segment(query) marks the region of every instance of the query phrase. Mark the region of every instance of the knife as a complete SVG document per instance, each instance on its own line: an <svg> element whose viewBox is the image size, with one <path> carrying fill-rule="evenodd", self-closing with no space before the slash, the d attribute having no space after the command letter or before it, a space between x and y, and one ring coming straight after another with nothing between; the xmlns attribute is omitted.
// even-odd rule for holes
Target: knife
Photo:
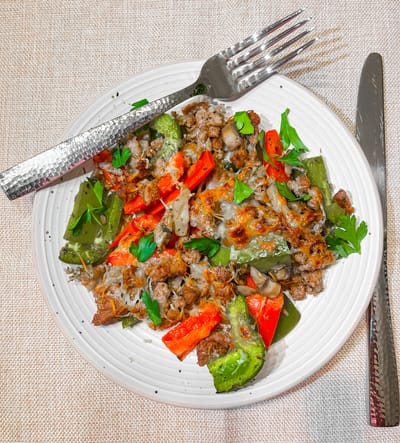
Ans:
<svg viewBox="0 0 400 443"><path fill-rule="evenodd" d="M382 56L372 52L367 58L362 69L358 94L356 121L356 137L363 150L372 170L378 189L382 206L384 231L383 236L383 253L378 281L368 309L369 337L369 400L370 422L371 426L380 427L397 426L399 422L399 391L397 367L391 320L387 274L387 224L386 179L383 80Z"/></svg>

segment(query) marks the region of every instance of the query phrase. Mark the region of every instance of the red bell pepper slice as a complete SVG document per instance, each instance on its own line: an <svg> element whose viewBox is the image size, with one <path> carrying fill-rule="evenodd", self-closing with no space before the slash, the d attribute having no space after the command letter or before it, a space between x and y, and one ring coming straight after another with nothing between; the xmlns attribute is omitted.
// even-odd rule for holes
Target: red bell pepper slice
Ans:
<svg viewBox="0 0 400 443"><path fill-rule="evenodd" d="M118 180L118 176L104 169L102 169L102 172L105 179L110 189L114 191L118 191L119 190L121 185L119 181Z"/></svg>
<svg viewBox="0 0 400 443"><path fill-rule="evenodd" d="M258 327L259 332L264 342L266 349L268 349L273 339L278 323L283 306L284 300L283 291L275 298L269 298L258 293L250 295L246 297L246 302L249 313L254 319Z"/></svg>
<svg viewBox="0 0 400 443"><path fill-rule="evenodd" d="M161 196L164 196L168 194L173 191L176 185L176 180L180 179L184 173L185 160L182 151L179 151L173 155L168 163L169 167L174 169L173 177L170 172L161 177L157 183L157 185L160 191Z"/></svg>
<svg viewBox="0 0 400 443"><path fill-rule="evenodd" d="M209 336L212 331L222 320L222 316L218 307L212 304L207 304L202 309L200 313L196 315L191 315L165 334L162 338L162 340L167 347L182 361L196 346L201 340Z"/></svg>
<svg viewBox="0 0 400 443"><path fill-rule="evenodd" d="M195 189L215 168L215 160L210 151L204 151L200 156L198 160L189 170L187 175L183 181L184 184L191 190ZM180 193L180 189L177 188L163 197L163 203L159 201L151 203L148 207L141 196L137 196L132 200L125 203L124 208L124 213L129 214L143 210L147 208L147 213L154 215L158 214L165 209L164 205L176 199Z"/></svg>
<svg viewBox="0 0 400 443"><path fill-rule="evenodd" d="M127 251L121 250L117 250L112 252L108 255L106 259L106 263L112 266L119 266L136 265L137 263L137 258L129 252Z"/></svg>
<svg viewBox="0 0 400 443"><path fill-rule="evenodd" d="M188 187L191 190L195 189L215 168L215 161L213 156L210 151L203 151L198 160L189 170L184 182Z"/></svg>
<svg viewBox="0 0 400 443"><path fill-rule="evenodd" d="M93 157L93 161L97 164L99 164L105 162L111 162L112 160L112 153L110 150L106 149L104 149L104 150L94 156Z"/></svg>
<svg viewBox="0 0 400 443"><path fill-rule="evenodd" d="M114 248L118 245L122 238L129 234L141 235L143 232L153 231L155 227L161 218L156 216L145 214L138 217L132 219L120 232L109 246L109 248Z"/></svg>
<svg viewBox="0 0 400 443"><path fill-rule="evenodd" d="M273 177L275 181L283 182L282 181L288 182L289 178L286 173L284 164L276 159L282 156L283 152L282 144L278 132L275 130L270 130L265 133L265 150L269 158L269 160L264 159L263 162L266 168L266 171L268 175Z"/></svg>
<svg viewBox="0 0 400 443"><path fill-rule="evenodd" d="M250 274L248 274L246 280L246 285L251 288L253 289L257 289L257 286L254 280Z"/></svg>
<svg viewBox="0 0 400 443"><path fill-rule="evenodd" d="M139 195L134 198L128 201L124 204L124 213L127 214L132 214L136 212L138 212L146 208L146 204L142 196L140 195Z"/></svg>
<svg viewBox="0 0 400 443"><path fill-rule="evenodd" d="M158 180L157 185L160 191L161 196L163 197L167 195L173 191L175 187L175 183L177 179L181 178L184 172L184 157L183 152L179 151L171 157L168 165L175 169L175 180L173 179L171 174L167 173ZM124 214L132 214L144 210L148 206L141 195L139 195L134 198L128 201L124 205Z"/></svg>
<svg viewBox="0 0 400 443"><path fill-rule="evenodd" d="M197 162L190 168L186 177L183 182L190 190L194 190L215 168L215 160L210 151L203 151L203 152ZM164 204L158 201L153 207L149 208L149 213L154 215L158 214L164 210L165 208ZM180 189L176 189L173 191L162 200L166 204L174 200L178 197L180 193Z"/></svg>

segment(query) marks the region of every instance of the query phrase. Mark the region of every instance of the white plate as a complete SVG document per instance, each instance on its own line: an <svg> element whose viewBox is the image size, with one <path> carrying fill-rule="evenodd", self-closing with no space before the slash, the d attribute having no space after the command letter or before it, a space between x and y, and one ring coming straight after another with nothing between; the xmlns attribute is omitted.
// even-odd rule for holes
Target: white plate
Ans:
<svg viewBox="0 0 400 443"><path fill-rule="evenodd" d="M165 347L160 340L161 333L153 332L144 323L123 331L120 324L96 328L90 323L96 308L91 296L78 284L69 282L62 263L58 259L58 252L63 243L63 234L81 178L74 179L38 192L34 204L34 242L37 266L44 295L61 329L86 359L110 379L135 392L157 401L193 408L232 408L273 397L286 391L308 378L332 358L350 336L366 309L376 281L382 246L382 216L376 187L365 157L355 139L328 107L305 88L282 76L276 75L240 99L230 104L234 111L252 109L266 116L275 128L279 128L280 115L286 108L290 109L290 121L313 154L322 153L326 161L331 182L350 192L358 217L368 222L369 232L362 245L363 253L339 262L325 274L325 292L296 304L302 315L301 321L294 331L269 350L264 367L253 383L235 392L216 395L207 367L197 367L195 355L191 355L183 362L178 361ZM145 97L150 100L160 97L194 81L201 64L194 62L163 67L132 78L98 100L75 122L67 135L72 136L109 118L128 111L131 103Z"/></svg>

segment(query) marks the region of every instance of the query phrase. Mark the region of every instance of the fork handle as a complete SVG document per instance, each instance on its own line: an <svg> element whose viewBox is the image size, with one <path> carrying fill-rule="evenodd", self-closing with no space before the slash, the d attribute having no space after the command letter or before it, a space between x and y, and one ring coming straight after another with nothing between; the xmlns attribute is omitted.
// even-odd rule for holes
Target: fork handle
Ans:
<svg viewBox="0 0 400 443"><path fill-rule="evenodd" d="M387 243L385 234L384 243L384 250L378 282L372 297L368 312L369 328L369 387L370 425L377 427L387 427L399 425L399 392L398 377L396 359L391 321L387 275Z"/></svg>
<svg viewBox="0 0 400 443"><path fill-rule="evenodd" d="M103 150L112 146L122 137L139 128L178 104L195 95L195 83L161 98L155 100L135 110L131 111L83 132L39 154L0 173L0 186L11 201L45 186L58 179L85 162Z"/></svg>

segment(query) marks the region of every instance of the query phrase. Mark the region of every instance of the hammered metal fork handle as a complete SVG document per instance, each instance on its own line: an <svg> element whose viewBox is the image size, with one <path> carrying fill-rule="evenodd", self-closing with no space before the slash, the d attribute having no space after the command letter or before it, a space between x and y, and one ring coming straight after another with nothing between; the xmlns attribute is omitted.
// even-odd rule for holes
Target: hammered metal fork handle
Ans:
<svg viewBox="0 0 400 443"><path fill-rule="evenodd" d="M189 98L194 94L195 83L180 90L156 100L135 110L122 115L88 130L61 143L56 146L37 155L0 173L0 186L10 200L12 200L44 187L85 162L104 149L109 148L116 144L120 138L141 127L156 117Z"/></svg>
<svg viewBox="0 0 400 443"><path fill-rule="evenodd" d="M392 328L391 327L391 319L387 278L387 259L386 255L387 247L386 234L384 240L384 251L378 283L372 297L368 313L370 330L369 335L370 387L369 385L370 419L370 424L377 427L394 426L399 425L399 391L397 367Z"/></svg>

